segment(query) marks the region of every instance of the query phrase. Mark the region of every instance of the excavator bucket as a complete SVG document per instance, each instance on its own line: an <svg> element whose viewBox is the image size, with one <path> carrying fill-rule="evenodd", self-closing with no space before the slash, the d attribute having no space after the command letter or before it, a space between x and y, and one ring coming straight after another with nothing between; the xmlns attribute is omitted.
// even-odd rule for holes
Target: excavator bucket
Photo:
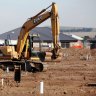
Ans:
<svg viewBox="0 0 96 96"><path fill-rule="evenodd" d="M53 59L53 53L51 52L46 52L45 59L44 61L47 62L60 62L62 58L62 53L59 53L57 58L55 59Z"/></svg>
<svg viewBox="0 0 96 96"><path fill-rule="evenodd" d="M38 61L47 62L60 62L62 58L62 53L59 53L59 56L55 59L52 58L53 54L51 51L47 51L49 52L39 52L37 58L36 56L34 57L29 58L33 61L35 61L40 62Z"/></svg>

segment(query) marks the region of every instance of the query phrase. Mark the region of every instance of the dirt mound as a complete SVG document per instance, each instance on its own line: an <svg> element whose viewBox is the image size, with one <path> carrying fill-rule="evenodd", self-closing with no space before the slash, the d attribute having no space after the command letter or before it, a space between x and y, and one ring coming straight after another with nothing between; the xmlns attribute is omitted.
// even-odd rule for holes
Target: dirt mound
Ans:
<svg viewBox="0 0 96 96"><path fill-rule="evenodd" d="M77 48L79 49L75 48L70 48L66 49L62 49L59 51L63 53L63 58L64 56L63 60L65 57L65 59L70 60L80 60L82 57L84 59L85 57L85 59L89 57L87 56L91 56L91 52L90 49L85 49L79 48L81 49Z"/></svg>

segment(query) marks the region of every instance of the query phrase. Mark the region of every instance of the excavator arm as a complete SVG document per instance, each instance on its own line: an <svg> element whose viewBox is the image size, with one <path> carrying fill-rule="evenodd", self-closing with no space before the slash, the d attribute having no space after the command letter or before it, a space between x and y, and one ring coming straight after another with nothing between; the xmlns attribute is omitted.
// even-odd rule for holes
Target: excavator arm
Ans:
<svg viewBox="0 0 96 96"><path fill-rule="evenodd" d="M46 8L47 9L44 9L36 15L35 16L30 18L29 20L24 23L21 29L20 34L18 38L17 46L16 50L19 56L19 59L21 57L24 46L26 41L29 34L29 31L33 29L35 27L43 22L49 18L51 18L52 30L53 41L54 49L52 50L56 50L54 51L53 51L55 54L53 55L56 55L56 51L57 51L58 47L57 49L58 41L59 29L58 16L57 5L55 3L52 3L51 7L52 5L51 11L46 11L50 6Z"/></svg>
<svg viewBox="0 0 96 96"><path fill-rule="evenodd" d="M59 47L60 49L59 44L59 39L58 41L60 31L59 26L58 14L58 10L56 5L55 5L51 7L53 8L52 9L51 22L52 29L53 43L54 47L52 51L53 55L53 58L57 58L59 54Z"/></svg>

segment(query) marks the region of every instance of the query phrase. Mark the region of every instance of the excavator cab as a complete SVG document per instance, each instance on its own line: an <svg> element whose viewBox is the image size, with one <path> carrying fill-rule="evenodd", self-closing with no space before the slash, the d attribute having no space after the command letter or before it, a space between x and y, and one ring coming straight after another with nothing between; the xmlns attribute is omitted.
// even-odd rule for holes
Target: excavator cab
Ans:
<svg viewBox="0 0 96 96"><path fill-rule="evenodd" d="M29 35L29 51L30 55L29 53L30 57L34 57L38 56L38 53L41 52L41 44L40 35L38 34L31 34L33 35ZM33 44L34 46L34 43L35 39L34 41L35 38L37 42L38 41L39 46L37 47L37 51L36 48L34 48Z"/></svg>

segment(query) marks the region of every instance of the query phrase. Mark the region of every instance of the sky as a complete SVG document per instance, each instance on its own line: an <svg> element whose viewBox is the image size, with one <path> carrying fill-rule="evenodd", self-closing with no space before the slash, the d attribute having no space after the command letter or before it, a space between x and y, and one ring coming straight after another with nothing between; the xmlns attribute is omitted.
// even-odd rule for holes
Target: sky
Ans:
<svg viewBox="0 0 96 96"><path fill-rule="evenodd" d="M77 27L89 27L87 28L91 27L96 28L96 0L0 0L0 34L6 32L7 32L14 29L22 26L24 22L26 22L27 19L35 15L43 9L47 7L54 2L57 4L58 8L59 16L60 26L64 26ZM45 22L39 25L39 26L43 27L41 26L51 26L50 21L50 19Z"/></svg>

